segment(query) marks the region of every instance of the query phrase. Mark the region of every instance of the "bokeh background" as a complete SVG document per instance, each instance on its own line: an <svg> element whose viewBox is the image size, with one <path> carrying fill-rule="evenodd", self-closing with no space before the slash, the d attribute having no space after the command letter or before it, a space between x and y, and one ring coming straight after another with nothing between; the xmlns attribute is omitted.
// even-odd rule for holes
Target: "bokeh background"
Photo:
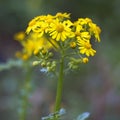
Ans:
<svg viewBox="0 0 120 120"><path fill-rule="evenodd" d="M72 21L77 20L78 17L88 17L92 19L96 24L100 26L102 30L101 37L101 43L96 45L97 53L95 57L90 59L89 63L81 67L80 71L73 72L69 74L65 77L64 85L63 102L63 106L67 109L66 120L73 120L79 114L87 111L91 113L90 120L120 120L120 0L58 0L53 1L47 0L0 0L0 64L6 63L9 59L14 58L15 51L22 49L19 43L13 39L14 34L20 31L25 30L29 21L36 16L46 14L55 14L58 12L66 12L71 13ZM20 95L20 89L22 89L24 82L25 73L23 69L14 67L13 68L6 70L0 72L0 120L18 120L19 102L21 98ZM31 106L28 112L28 120L40 120L40 117L48 114L54 103L56 83L54 79L48 79L45 74L41 73L37 67L33 72L32 77L32 84L31 97L29 100Z"/></svg>

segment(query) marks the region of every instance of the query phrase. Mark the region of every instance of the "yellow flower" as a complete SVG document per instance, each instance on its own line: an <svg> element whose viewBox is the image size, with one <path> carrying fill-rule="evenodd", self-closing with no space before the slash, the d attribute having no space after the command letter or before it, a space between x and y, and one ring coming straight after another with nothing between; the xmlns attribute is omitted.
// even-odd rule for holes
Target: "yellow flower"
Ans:
<svg viewBox="0 0 120 120"><path fill-rule="evenodd" d="M40 51L39 50L43 48L45 50L50 50L48 49L55 48L53 46L50 42L51 42L55 45L56 45L57 48L56 42L55 44L54 40L50 39L48 42L48 39L44 37L39 38L35 36L37 35L34 33L33 33L27 38L29 39L27 39L23 42L22 43L23 49L21 53L17 52L16 55L18 57L23 59L24 60L28 59L29 58L34 54L32 53L36 54Z"/></svg>
<svg viewBox="0 0 120 120"><path fill-rule="evenodd" d="M49 14L48 15L44 15L40 16L40 21L44 21L48 23L50 21L55 17Z"/></svg>
<svg viewBox="0 0 120 120"><path fill-rule="evenodd" d="M27 60L29 58L28 54L17 51L15 55L16 57L22 59L23 60Z"/></svg>
<svg viewBox="0 0 120 120"><path fill-rule="evenodd" d="M93 56L94 56L96 52L97 51L92 48L91 39L91 38L95 38L99 43L100 41L100 33L101 31L99 27L94 23L92 21L90 18L78 18L78 20L74 22L71 22L70 19L70 14L68 13L57 13L57 14L53 16L49 14L48 15L44 15L38 16L33 19L30 21L26 30L27 35L28 34L25 38L25 33L20 33L15 35L15 39L19 41L23 47L23 51L16 56L20 56L22 59L26 59L30 58L33 54L39 55L38 54L41 49L44 55L47 51L53 48L58 51L65 48L66 52L68 48L78 48L79 52L85 56L87 56L81 60L83 63L87 63L88 62L88 58L86 57ZM64 44L60 43L63 42L64 42Z"/></svg>
<svg viewBox="0 0 120 120"><path fill-rule="evenodd" d="M85 18L85 20L87 23L87 24L92 22L93 21L89 18Z"/></svg>
<svg viewBox="0 0 120 120"><path fill-rule="evenodd" d="M80 34L81 39L86 40L90 40L91 36L90 36L89 32L81 32L81 36Z"/></svg>
<svg viewBox="0 0 120 120"><path fill-rule="evenodd" d="M86 20L81 18L81 20L80 18L78 22L77 20L74 24L74 28L75 26L74 30L75 28L74 33L76 38L80 38L84 40L90 40L91 36L89 30L88 32L87 28L84 28L84 24L87 24L87 21Z"/></svg>
<svg viewBox="0 0 120 120"><path fill-rule="evenodd" d="M97 41L100 42L100 36L99 36L101 32L101 30L95 23L94 24L90 18L79 18L75 23L74 21L75 31L75 36L79 36L82 34L79 34L84 32L87 33L86 35L84 34L86 36L87 35L87 38L91 39L89 38L92 36L94 36Z"/></svg>
<svg viewBox="0 0 120 120"><path fill-rule="evenodd" d="M31 56L34 49L34 42L33 41L29 39L29 41L28 39L25 43L24 41L23 48L23 52L27 54L29 56Z"/></svg>
<svg viewBox="0 0 120 120"><path fill-rule="evenodd" d="M30 32L31 31L36 28L39 27L38 22L40 20L41 16L38 16L36 17L30 21L27 28L26 33L29 34Z"/></svg>
<svg viewBox="0 0 120 120"><path fill-rule="evenodd" d="M75 29L74 33L76 37L81 35L81 31L83 30L82 26L77 24L77 22L74 23Z"/></svg>
<svg viewBox="0 0 120 120"><path fill-rule="evenodd" d="M39 37L42 37L44 34L45 32L46 34L49 27L49 24L52 22L53 16L49 15L45 16L40 16L36 17L29 22L26 32L27 34L31 33L29 32L32 31L36 33L39 33Z"/></svg>
<svg viewBox="0 0 120 120"><path fill-rule="evenodd" d="M89 23L90 29L89 29L92 34L93 32L93 34L98 42L100 42L100 36L99 36L101 32L101 30L97 25L93 23Z"/></svg>
<svg viewBox="0 0 120 120"><path fill-rule="evenodd" d="M24 50L25 48L24 52L25 50L30 57L33 53L38 53L36 52L43 48L45 49L43 50L48 50L52 48L53 48L52 44L49 42L47 38L43 37L39 38L33 39L26 40L28 41L24 44ZM50 41L54 42L51 40L50 40Z"/></svg>
<svg viewBox="0 0 120 120"><path fill-rule="evenodd" d="M20 57L24 60L28 60L29 57L28 54L24 54L26 53L22 54L22 57Z"/></svg>
<svg viewBox="0 0 120 120"><path fill-rule="evenodd" d="M71 28L72 22L68 20L66 21L61 22L57 19L55 20L53 20L55 21L51 23L50 26L49 32L51 37L53 37L51 38L57 40L55 41L60 41L60 40L64 41L71 36L72 32L70 26Z"/></svg>
<svg viewBox="0 0 120 120"><path fill-rule="evenodd" d="M53 42L55 41L51 39L48 41L49 40L45 37L40 37L42 38L38 38L35 42L34 46L34 50L38 50L42 48L44 48L44 50L48 50L52 48L54 48L52 44L49 42Z"/></svg>
<svg viewBox="0 0 120 120"><path fill-rule="evenodd" d="M87 25L87 24L92 22L93 21L89 18L79 18L77 22L77 24L81 25L84 26L82 25Z"/></svg>
<svg viewBox="0 0 120 120"><path fill-rule="evenodd" d="M25 32L21 31L22 32L19 32L14 35L14 39L20 41L24 40L25 36Z"/></svg>
<svg viewBox="0 0 120 120"><path fill-rule="evenodd" d="M77 36L77 39L88 40L90 40L91 36L89 33L90 32L80 32L79 36Z"/></svg>
<svg viewBox="0 0 120 120"><path fill-rule="evenodd" d="M70 18L70 14L66 13L60 13L60 12L56 14L55 17L56 18L62 19L66 18Z"/></svg>
<svg viewBox="0 0 120 120"><path fill-rule="evenodd" d="M89 40L84 40L78 39L78 44L80 51L81 54L85 54L87 56L94 56L96 52L93 48L92 50L92 45L91 45Z"/></svg>
<svg viewBox="0 0 120 120"><path fill-rule="evenodd" d="M89 59L86 57L82 59L83 64L84 63L88 63Z"/></svg>

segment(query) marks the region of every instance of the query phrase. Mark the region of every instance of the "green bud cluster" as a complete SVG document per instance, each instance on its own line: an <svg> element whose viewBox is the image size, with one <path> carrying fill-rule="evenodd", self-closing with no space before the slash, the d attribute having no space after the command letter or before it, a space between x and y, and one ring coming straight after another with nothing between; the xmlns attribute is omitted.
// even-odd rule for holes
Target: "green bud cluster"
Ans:
<svg viewBox="0 0 120 120"><path fill-rule="evenodd" d="M42 48L43 49L40 49L38 53L35 55L37 56L39 60L38 61L34 61L33 64L34 65L41 65L41 67L46 68L48 72L53 71L55 71L56 65L56 61L55 61L52 59L53 55L53 53L51 52L49 52Z"/></svg>
<svg viewBox="0 0 120 120"><path fill-rule="evenodd" d="M79 58L80 59L74 58L70 58L70 62L68 63L69 69L78 69L79 68L79 64L83 61Z"/></svg>
<svg viewBox="0 0 120 120"><path fill-rule="evenodd" d="M47 70L50 71L55 71L56 65L56 61L51 61L53 62L48 62L47 66Z"/></svg>

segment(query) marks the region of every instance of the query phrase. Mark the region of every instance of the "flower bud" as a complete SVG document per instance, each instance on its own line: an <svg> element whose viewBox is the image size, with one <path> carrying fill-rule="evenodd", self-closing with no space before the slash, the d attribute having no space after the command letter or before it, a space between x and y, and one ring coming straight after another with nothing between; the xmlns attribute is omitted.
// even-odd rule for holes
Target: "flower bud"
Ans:
<svg viewBox="0 0 120 120"><path fill-rule="evenodd" d="M51 57L53 57L53 53L51 52L49 52L48 56Z"/></svg>
<svg viewBox="0 0 120 120"><path fill-rule="evenodd" d="M42 67L46 67L46 62L44 60L41 64Z"/></svg>
<svg viewBox="0 0 120 120"><path fill-rule="evenodd" d="M76 43L75 42L71 42L70 45L70 47L74 49L76 47Z"/></svg>
<svg viewBox="0 0 120 120"><path fill-rule="evenodd" d="M48 72L50 72L52 69L52 67L47 67Z"/></svg>
<svg viewBox="0 0 120 120"><path fill-rule="evenodd" d="M82 59L83 64L84 63L88 63L89 59L86 57Z"/></svg>
<svg viewBox="0 0 120 120"><path fill-rule="evenodd" d="M44 55L48 52L44 49L41 51L43 55Z"/></svg>
<svg viewBox="0 0 120 120"><path fill-rule="evenodd" d="M47 62L46 65L49 66L51 65L51 62Z"/></svg>
<svg viewBox="0 0 120 120"><path fill-rule="evenodd" d="M33 64L33 66L35 66L41 63L39 62L41 61L34 61Z"/></svg>
<svg viewBox="0 0 120 120"><path fill-rule="evenodd" d="M33 51L33 54L37 56L38 56L39 52L39 50L37 49Z"/></svg>

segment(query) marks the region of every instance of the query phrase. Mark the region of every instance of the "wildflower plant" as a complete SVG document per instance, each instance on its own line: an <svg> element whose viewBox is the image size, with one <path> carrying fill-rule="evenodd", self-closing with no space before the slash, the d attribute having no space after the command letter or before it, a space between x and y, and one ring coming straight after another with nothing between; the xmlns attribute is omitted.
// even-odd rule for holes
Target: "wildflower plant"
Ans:
<svg viewBox="0 0 120 120"><path fill-rule="evenodd" d="M15 39L16 39L20 42L23 47L23 48L21 52L17 52L16 55L24 60L27 60L35 56L35 60L33 61L33 65L41 65L42 69L40 70L49 73L56 73L56 74L58 78L58 82L54 112L54 113L51 118L51 115L42 119L47 120L58 120L60 116L59 113L61 109L61 105L62 93L65 71L74 70L79 68L80 64L85 64L89 62L90 57L95 55L96 51L93 47L93 43L96 42L100 42L100 37L101 29L89 18L78 18L78 20L74 22L71 21L70 14L66 13L58 13L54 16L49 14L48 15L44 15L38 16L31 20L29 23L25 33L21 32L15 35ZM57 56L54 54L57 53Z"/></svg>

